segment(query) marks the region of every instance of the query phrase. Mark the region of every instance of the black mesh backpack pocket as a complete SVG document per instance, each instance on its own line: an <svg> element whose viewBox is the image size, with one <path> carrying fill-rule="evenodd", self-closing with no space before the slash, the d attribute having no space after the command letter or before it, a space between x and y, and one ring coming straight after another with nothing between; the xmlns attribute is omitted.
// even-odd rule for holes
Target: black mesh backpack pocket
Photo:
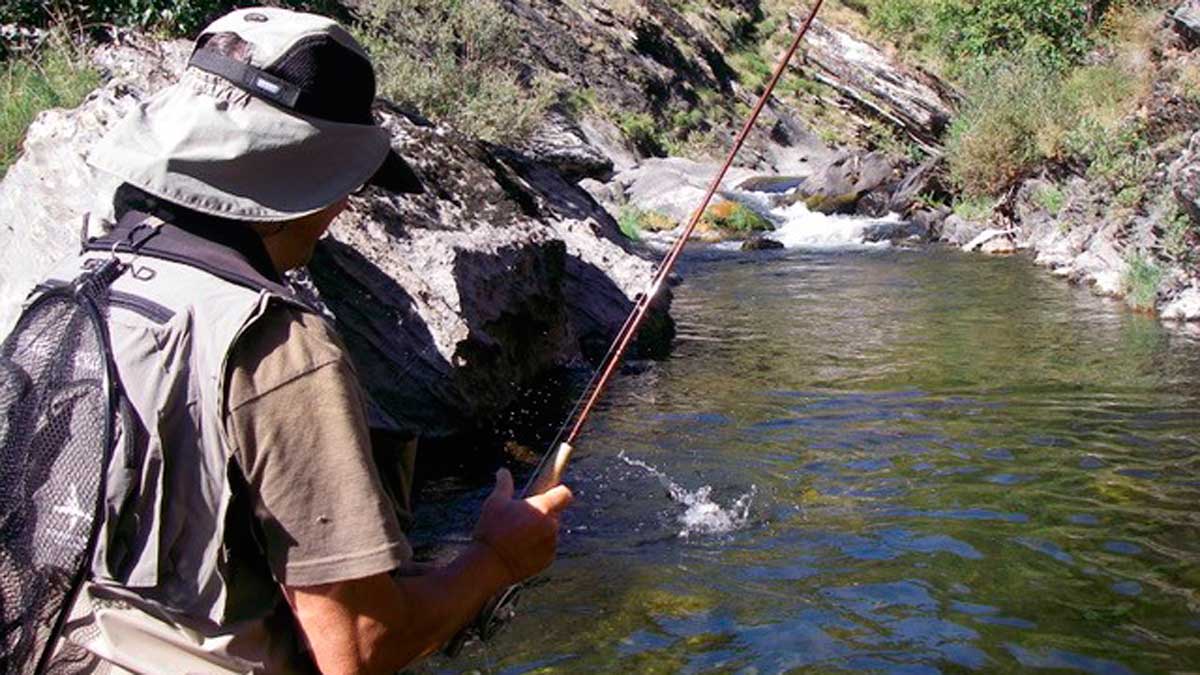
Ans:
<svg viewBox="0 0 1200 675"><path fill-rule="evenodd" d="M43 292L22 314L16 327L0 348L0 622L0 673L31 673L43 671L76 592L87 576L101 518L107 468L112 450L118 388L102 311L107 286L121 271L115 260L69 284Z"/></svg>

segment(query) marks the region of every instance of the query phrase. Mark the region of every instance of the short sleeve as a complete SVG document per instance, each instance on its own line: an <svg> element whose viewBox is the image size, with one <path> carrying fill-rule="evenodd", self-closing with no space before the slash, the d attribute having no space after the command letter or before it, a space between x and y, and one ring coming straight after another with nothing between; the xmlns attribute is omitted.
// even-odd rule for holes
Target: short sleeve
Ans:
<svg viewBox="0 0 1200 675"><path fill-rule="evenodd" d="M398 568L412 553L403 534L393 504L384 489L372 457L363 394L341 342L321 318L292 308L274 307L239 339L230 359L226 425L235 458L255 496L255 512L262 529L268 562L278 582L290 586L309 586L366 577Z"/></svg>

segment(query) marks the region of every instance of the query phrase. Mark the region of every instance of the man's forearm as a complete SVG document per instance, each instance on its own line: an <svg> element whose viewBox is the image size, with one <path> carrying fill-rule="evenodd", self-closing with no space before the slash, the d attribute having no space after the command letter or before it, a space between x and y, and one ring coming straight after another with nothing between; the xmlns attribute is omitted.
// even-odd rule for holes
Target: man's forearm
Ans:
<svg viewBox="0 0 1200 675"><path fill-rule="evenodd" d="M490 597L510 583L509 574L502 559L485 544L474 542L450 564L426 575L396 579L384 574L363 579L314 587L286 589L294 612L307 637L318 666L325 673L392 673L437 649L474 617Z"/></svg>

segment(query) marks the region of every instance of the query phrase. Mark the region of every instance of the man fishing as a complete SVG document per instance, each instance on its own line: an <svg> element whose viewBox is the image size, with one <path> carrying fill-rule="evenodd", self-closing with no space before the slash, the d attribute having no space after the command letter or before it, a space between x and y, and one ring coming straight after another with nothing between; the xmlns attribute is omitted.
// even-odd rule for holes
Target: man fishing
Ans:
<svg viewBox="0 0 1200 675"><path fill-rule="evenodd" d="M372 457L363 396L343 344L321 317L295 298L282 282L282 273L307 263L319 238L347 205L348 195L371 180L398 192L420 190L419 181L390 148L389 136L371 118L376 83L368 56L347 31L325 17L269 8L233 11L202 31L182 80L145 101L107 133L88 158L95 167L124 181L115 203L119 224L53 275L66 280L117 253L132 270L114 281L108 323L117 369L129 405L108 479L106 507L89 581L80 593L52 662L53 672L245 673L252 672L391 673L442 645L497 592L546 568L555 555L559 514L572 500L562 485L528 499L513 499L512 477L504 470L482 508L471 545L448 565L417 576L395 576L412 556Z"/></svg>

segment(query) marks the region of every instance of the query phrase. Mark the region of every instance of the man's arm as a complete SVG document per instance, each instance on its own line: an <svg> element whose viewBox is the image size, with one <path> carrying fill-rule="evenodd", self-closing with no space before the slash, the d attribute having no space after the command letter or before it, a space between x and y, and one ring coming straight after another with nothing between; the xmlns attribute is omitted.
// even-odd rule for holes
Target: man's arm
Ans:
<svg viewBox="0 0 1200 675"><path fill-rule="evenodd" d="M513 500L512 476L504 469L498 473L496 488L484 503L472 544L452 564L422 576L393 579L388 573L359 579L310 587L285 587L286 595L320 670L325 673L392 673L440 647L473 617L493 594L546 568L553 559L557 543L558 515L571 501L571 492L562 486L526 500Z"/></svg>

